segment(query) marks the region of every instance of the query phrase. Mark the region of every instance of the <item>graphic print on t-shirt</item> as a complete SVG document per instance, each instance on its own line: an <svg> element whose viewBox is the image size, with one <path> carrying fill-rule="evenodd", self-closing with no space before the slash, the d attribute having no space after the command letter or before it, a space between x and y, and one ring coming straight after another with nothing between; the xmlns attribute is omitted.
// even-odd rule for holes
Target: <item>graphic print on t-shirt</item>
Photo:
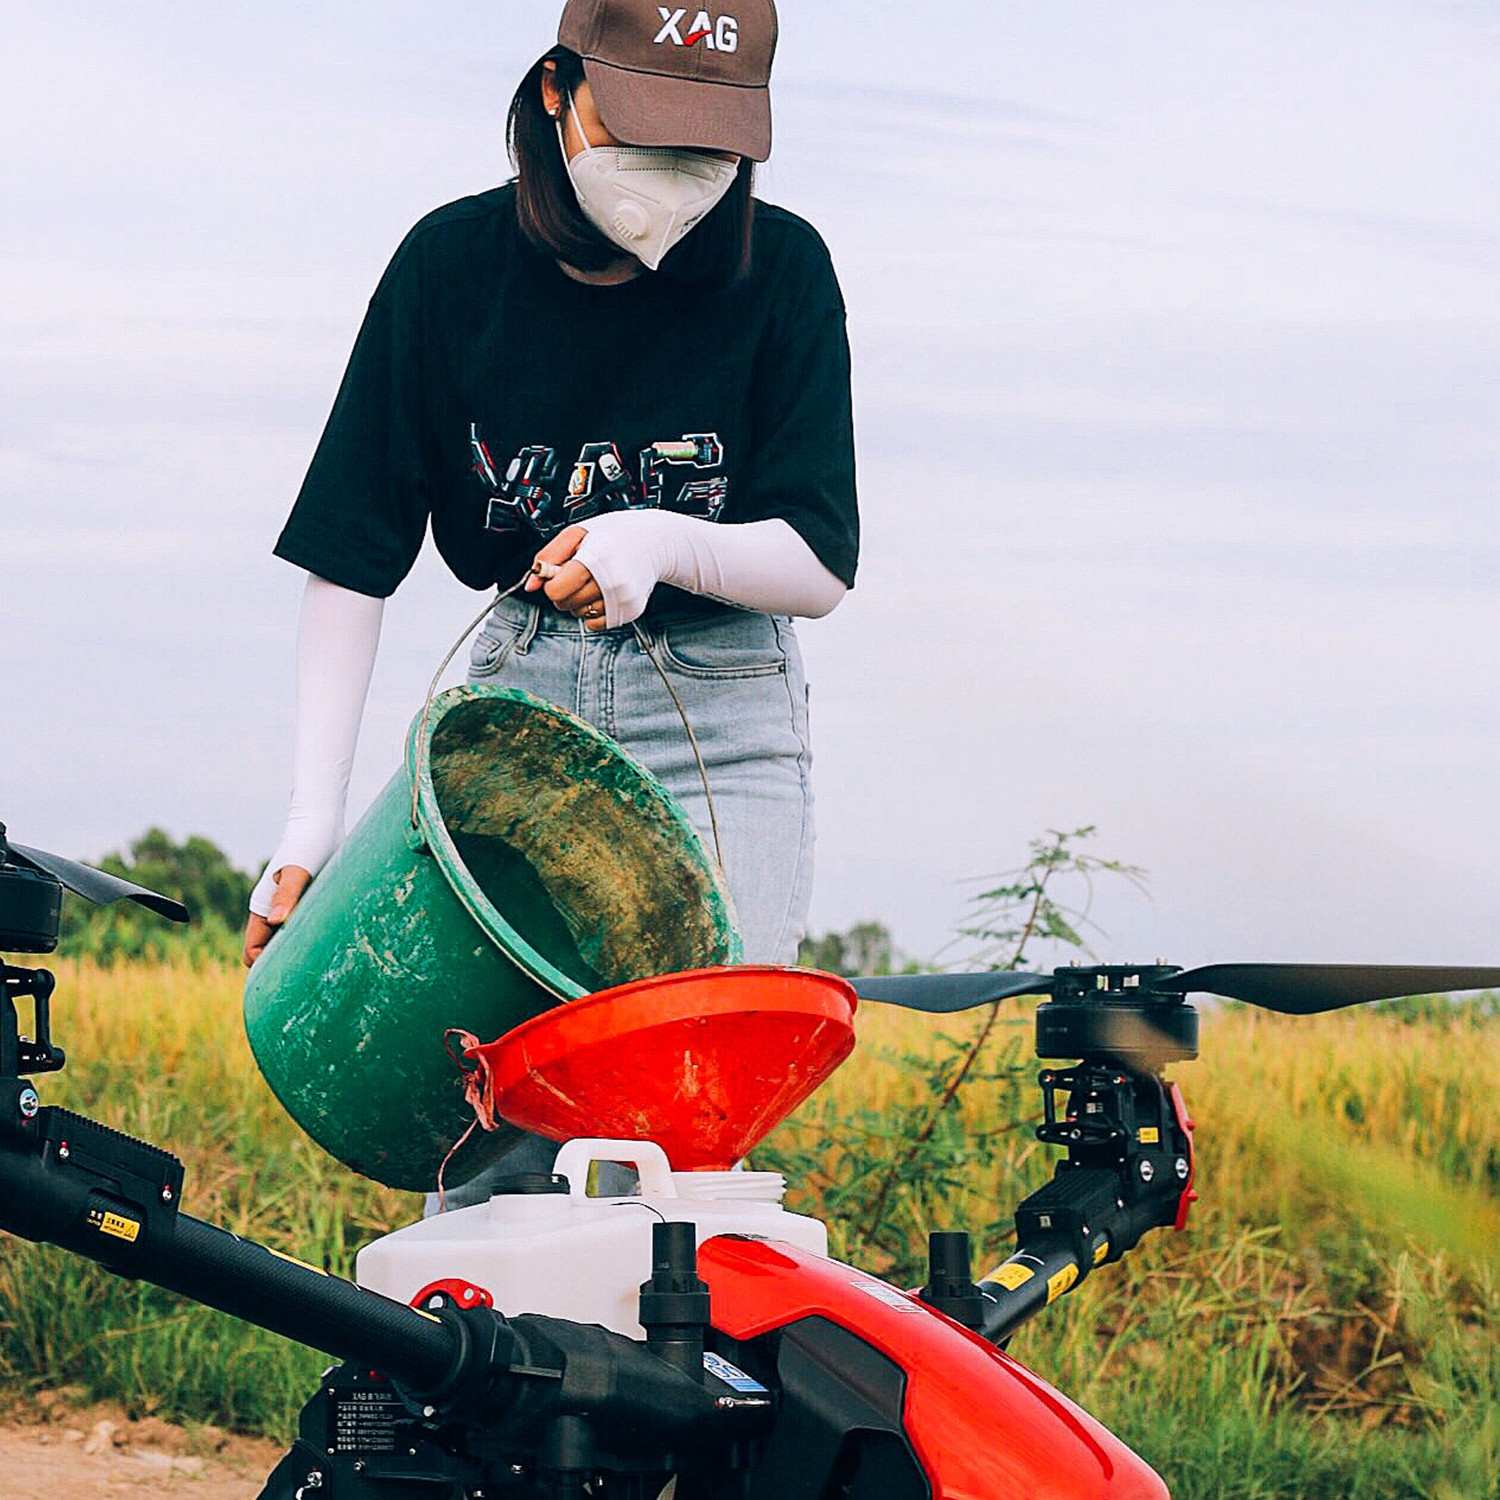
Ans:
<svg viewBox="0 0 1500 1500"><path fill-rule="evenodd" d="M555 449L539 445L523 446L500 475L476 422L469 432L474 471L488 490L485 526L491 532L545 542L567 527L608 512L655 508L718 522L727 502L730 488L728 476L692 477L683 470L714 470L724 467L725 449L717 433L688 433L679 439L654 442L641 449L632 474L617 443L609 441L585 443L560 486L561 471Z"/></svg>
<svg viewBox="0 0 1500 1500"><path fill-rule="evenodd" d="M530 521L520 525L515 500L525 498L550 530L621 479L632 497L740 524L780 518L793 527L831 571L852 586L860 549L848 345L842 296L826 246L805 220L756 200L753 258L747 274L729 287L647 276L607 288L575 282L524 236L514 183L446 205L415 225L394 255L372 298L308 473L276 546L277 556L348 589L386 599L408 575L428 538L456 579L475 591L507 586L534 560L540 541ZM654 619L720 616L732 607L660 584L648 612ZM487 457L473 451L468 424L477 419ZM505 496L499 490L513 458L520 461ZM504 531L486 529L494 499L495 515Z"/></svg>

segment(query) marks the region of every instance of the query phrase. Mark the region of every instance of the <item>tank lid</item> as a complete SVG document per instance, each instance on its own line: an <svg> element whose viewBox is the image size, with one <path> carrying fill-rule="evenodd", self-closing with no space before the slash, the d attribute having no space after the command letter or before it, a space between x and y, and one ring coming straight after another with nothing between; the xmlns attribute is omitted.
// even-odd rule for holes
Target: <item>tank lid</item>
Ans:
<svg viewBox="0 0 1500 1500"><path fill-rule="evenodd" d="M567 1195L570 1190L568 1179L559 1175L537 1172L523 1172L498 1179L490 1188L491 1196L553 1195Z"/></svg>

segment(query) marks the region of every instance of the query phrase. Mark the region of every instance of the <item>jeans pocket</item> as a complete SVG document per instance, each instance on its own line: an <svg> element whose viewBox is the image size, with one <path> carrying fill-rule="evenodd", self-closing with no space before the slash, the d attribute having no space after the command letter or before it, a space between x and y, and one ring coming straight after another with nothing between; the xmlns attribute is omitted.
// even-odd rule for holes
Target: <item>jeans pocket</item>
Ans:
<svg viewBox="0 0 1500 1500"><path fill-rule="evenodd" d="M491 623L486 625L475 639L469 655L469 677L471 681L491 677L498 673L515 649L520 637L520 632L496 627Z"/></svg>
<svg viewBox="0 0 1500 1500"><path fill-rule="evenodd" d="M686 676L704 679L745 679L787 673L787 655L772 619L764 614L741 612L723 618L669 625L659 633L659 648L669 666Z"/></svg>

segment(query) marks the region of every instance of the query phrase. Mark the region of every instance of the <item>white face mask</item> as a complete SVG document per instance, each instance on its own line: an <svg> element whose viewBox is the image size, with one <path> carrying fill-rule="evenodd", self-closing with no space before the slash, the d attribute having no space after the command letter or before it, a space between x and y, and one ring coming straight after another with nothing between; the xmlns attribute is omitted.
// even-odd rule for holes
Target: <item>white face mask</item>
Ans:
<svg viewBox="0 0 1500 1500"><path fill-rule="evenodd" d="M584 149L569 161L561 122L557 125L565 163L583 212L603 235L655 272L670 251L719 203L736 179L739 163L690 151L660 148L590 146L571 100L569 106Z"/></svg>

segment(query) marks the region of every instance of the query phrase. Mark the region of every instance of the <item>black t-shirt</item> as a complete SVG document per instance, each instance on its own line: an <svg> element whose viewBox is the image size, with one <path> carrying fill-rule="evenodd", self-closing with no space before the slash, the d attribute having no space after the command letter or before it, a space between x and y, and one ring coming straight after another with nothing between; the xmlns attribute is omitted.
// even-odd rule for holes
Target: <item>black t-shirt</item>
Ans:
<svg viewBox="0 0 1500 1500"><path fill-rule="evenodd" d="M778 207L756 202L754 268L729 289L705 290L649 272L615 287L578 283L530 245L520 231L510 185L445 206L420 221L402 243L374 294L322 439L275 551L278 556L345 587L380 598L392 593L412 567L430 522L436 546L458 579L479 590L516 581L540 545L533 532L490 530L496 484L516 475L542 481L552 514L613 479L636 499L727 523L782 518L795 528L831 573L853 585L858 543L848 346L842 297L826 247L811 225ZM662 586L651 601L653 617L710 612L724 607Z"/></svg>

